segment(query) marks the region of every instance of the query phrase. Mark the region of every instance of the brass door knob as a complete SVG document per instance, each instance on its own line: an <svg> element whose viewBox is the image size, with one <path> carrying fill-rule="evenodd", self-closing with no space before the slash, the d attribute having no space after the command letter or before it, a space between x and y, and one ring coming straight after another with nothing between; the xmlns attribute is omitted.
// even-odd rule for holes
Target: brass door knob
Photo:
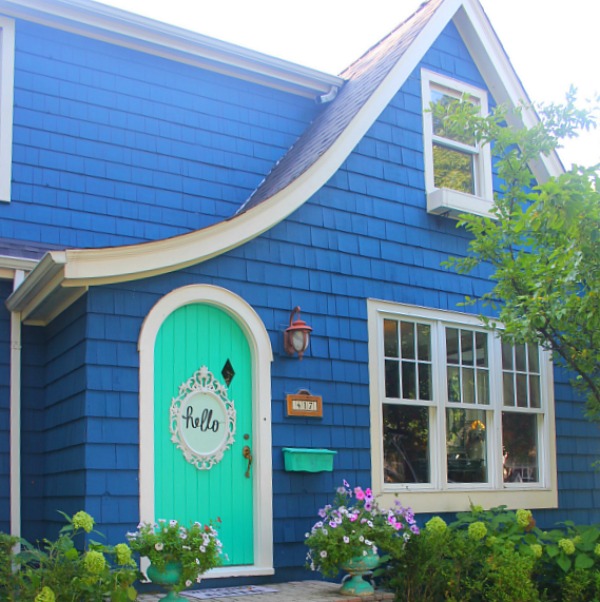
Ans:
<svg viewBox="0 0 600 602"><path fill-rule="evenodd" d="M243 457L248 460L248 464L247 469L245 473L245 477L248 478L250 477L250 470L253 460L253 458L251 450L249 446L245 445L243 448L242 453Z"/></svg>

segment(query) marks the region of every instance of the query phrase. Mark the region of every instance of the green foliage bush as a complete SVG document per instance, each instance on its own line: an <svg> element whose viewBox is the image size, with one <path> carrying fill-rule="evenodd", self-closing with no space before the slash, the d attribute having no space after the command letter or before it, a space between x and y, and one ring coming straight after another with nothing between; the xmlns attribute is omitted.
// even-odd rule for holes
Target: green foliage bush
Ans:
<svg viewBox="0 0 600 602"><path fill-rule="evenodd" d="M3 592L13 591L16 577L13 572L13 550L19 541L18 538L2 533L0 533L0 600L2 600Z"/></svg>
<svg viewBox="0 0 600 602"><path fill-rule="evenodd" d="M44 539L39 546L33 546L24 540L20 540L22 551L14 554L13 546L19 540L0 533L0 590L3 600L26 602L58 602L75 600L79 602L124 602L137 599L137 593L133 585L138 576L137 563L132 559L130 547L123 543L111 546L92 541L84 542L85 534L92 533L94 521L90 514L80 511L72 517L63 514L67 523L60 531L56 541ZM75 539L81 539L80 550L75 545Z"/></svg>
<svg viewBox="0 0 600 602"><path fill-rule="evenodd" d="M530 510L508 511L504 506L486 511L474 506L470 512L460 513L455 521L448 526L440 517L432 518L418 536L411 539L400 553L396 555L388 567L387 580L395 591L400 602L600 602L600 529L596 526L577 526L570 522L562 523L549 532L538 528Z"/></svg>

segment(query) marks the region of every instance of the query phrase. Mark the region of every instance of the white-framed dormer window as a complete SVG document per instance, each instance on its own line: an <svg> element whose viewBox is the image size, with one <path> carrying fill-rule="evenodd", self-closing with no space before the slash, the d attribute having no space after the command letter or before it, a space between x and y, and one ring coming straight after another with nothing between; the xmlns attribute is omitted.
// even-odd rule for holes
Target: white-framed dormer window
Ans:
<svg viewBox="0 0 600 602"><path fill-rule="evenodd" d="M369 365L371 404L372 486L377 493L390 498L397 495L402 503L420 512L466 511L471 503L489 507L501 505L532 508L555 507L557 503L552 366L549 354L536 346L507 344L496 334L486 330L476 316L374 300L368 300L369 335Z"/></svg>
<svg viewBox="0 0 600 602"><path fill-rule="evenodd" d="M442 120L436 118L431 110L431 104L445 106L458 99L466 99L478 108L482 115L486 115L488 111L488 101L486 91L460 81L426 70L421 70L422 86L425 176L428 212L456 217L462 213L487 214L493 202L492 173L491 158L489 145L480 145L469 135L454 131L448 131Z"/></svg>
<svg viewBox="0 0 600 602"><path fill-rule="evenodd" d="M0 201L9 202L11 198L12 158L13 114L14 80L15 34L15 25L14 20L4 17L0 17Z"/></svg>

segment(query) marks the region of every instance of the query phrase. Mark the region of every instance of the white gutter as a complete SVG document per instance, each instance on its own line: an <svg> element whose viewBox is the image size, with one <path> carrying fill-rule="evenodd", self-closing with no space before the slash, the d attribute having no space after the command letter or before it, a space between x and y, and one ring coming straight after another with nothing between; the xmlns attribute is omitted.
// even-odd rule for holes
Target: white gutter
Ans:
<svg viewBox="0 0 600 602"><path fill-rule="evenodd" d="M174 60L312 98L328 93L332 87L339 87L344 83L341 78L187 30L89 0L0 0L0 13L34 22Z"/></svg>
<svg viewBox="0 0 600 602"><path fill-rule="evenodd" d="M10 533L17 537L21 537L21 346L21 312L11 312L11 336L10 359ZM24 271L16 270L14 277L14 285L13 290L17 288L24 279Z"/></svg>

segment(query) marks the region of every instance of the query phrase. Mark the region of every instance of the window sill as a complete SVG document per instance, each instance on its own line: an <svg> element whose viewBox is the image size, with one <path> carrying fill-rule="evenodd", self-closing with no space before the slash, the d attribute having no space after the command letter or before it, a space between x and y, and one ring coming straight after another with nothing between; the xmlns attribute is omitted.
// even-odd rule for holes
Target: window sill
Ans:
<svg viewBox="0 0 600 602"><path fill-rule="evenodd" d="M392 492L377 492L380 505L385 508L393 507L395 499L399 500L403 506L412 508L415 513L435 513L468 511L471 505L479 505L487 509L503 505L510 509L517 509L521 508L530 509L553 508L558 507L558 498L556 489L521 489L511 488L499 490L488 490L474 489L470 490L420 491L396 489Z"/></svg>
<svg viewBox="0 0 600 602"><path fill-rule="evenodd" d="M487 217L493 217L490 211L493 206L493 200L445 188L441 188L427 193L427 212L433 214L448 217L454 219L459 219L460 215L465 213Z"/></svg>

